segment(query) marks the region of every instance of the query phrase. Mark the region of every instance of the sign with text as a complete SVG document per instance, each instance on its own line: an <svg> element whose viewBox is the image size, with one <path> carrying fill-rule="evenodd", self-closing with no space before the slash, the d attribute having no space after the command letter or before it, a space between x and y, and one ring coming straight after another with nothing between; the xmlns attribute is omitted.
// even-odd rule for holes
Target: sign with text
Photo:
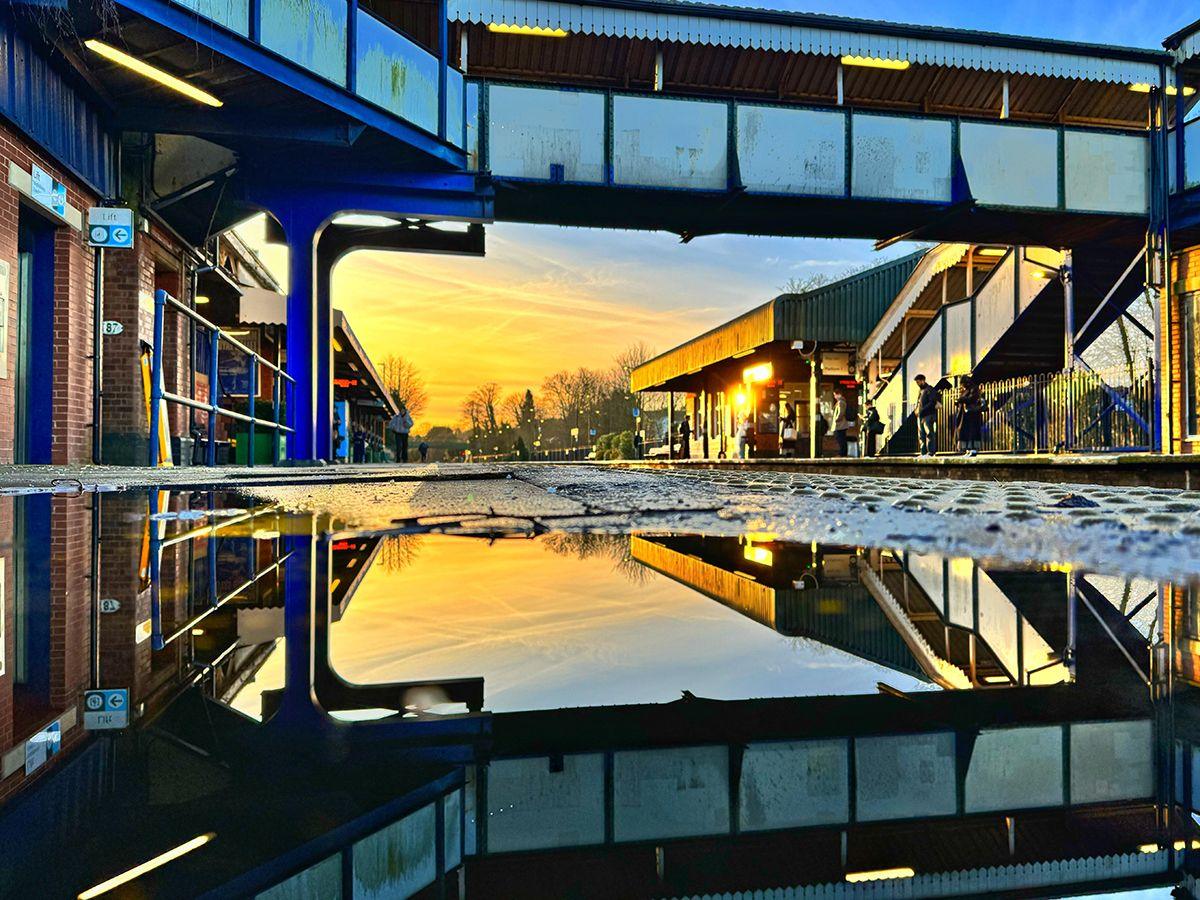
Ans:
<svg viewBox="0 0 1200 900"><path fill-rule="evenodd" d="M117 207L93 207L88 209L87 222L87 232L90 245L94 247L128 249L133 247L134 237L134 221L132 209Z"/></svg>
<svg viewBox="0 0 1200 900"><path fill-rule="evenodd" d="M84 726L88 730L123 729L129 725L129 690L123 689L105 689L84 691Z"/></svg>
<svg viewBox="0 0 1200 900"><path fill-rule="evenodd" d="M56 721L28 739L25 746L25 775L32 774L61 749L61 724Z"/></svg>
<svg viewBox="0 0 1200 900"><path fill-rule="evenodd" d="M35 164L31 168L31 192L33 200L51 210L61 217L65 217L66 211L66 190L65 185L57 181L49 174Z"/></svg>

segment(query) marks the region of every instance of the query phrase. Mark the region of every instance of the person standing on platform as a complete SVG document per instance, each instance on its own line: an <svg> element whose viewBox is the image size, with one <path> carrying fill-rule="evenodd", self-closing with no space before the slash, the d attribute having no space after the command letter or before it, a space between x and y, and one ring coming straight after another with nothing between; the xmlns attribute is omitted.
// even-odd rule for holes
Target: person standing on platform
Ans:
<svg viewBox="0 0 1200 900"><path fill-rule="evenodd" d="M961 383L962 390L955 403L959 410L958 417L958 433L960 448L965 456L976 456L981 447L982 437L982 424L984 400L980 388L970 376L964 376Z"/></svg>
<svg viewBox="0 0 1200 900"><path fill-rule="evenodd" d="M937 420L940 397L938 390L927 382L925 374L918 374L914 379L919 392L916 405L919 445L919 456L934 456L937 452Z"/></svg>
<svg viewBox="0 0 1200 900"><path fill-rule="evenodd" d="M864 449L864 455L873 458L876 454L878 436L884 431L884 426L877 410L871 402L867 401L862 419L862 424L860 430L863 435Z"/></svg>
<svg viewBox="0 0 1200 900"><path fill-rule="evenodd" d="M837 444L838 457L848 457L848 439L847 432L851 424L847 417L847 401L841 387L833 389L834 404L831 416L831 425Z"/></svg>
<svg viewBox="0 0 1200 900"><path fill-rule="evenodd" d="M399 401L399 410L389 422L388 428L394 436L396 458L396 462L402 464L408 462L408 451L409 435L414 423L413 419L404 402Z"/></svg>

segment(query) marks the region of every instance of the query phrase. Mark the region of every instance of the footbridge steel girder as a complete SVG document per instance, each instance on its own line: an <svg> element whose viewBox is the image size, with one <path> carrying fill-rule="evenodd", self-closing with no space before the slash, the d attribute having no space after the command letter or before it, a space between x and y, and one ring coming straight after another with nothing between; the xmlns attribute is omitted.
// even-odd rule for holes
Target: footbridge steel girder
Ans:
<svg viewBox="0 0 1200 900"><path fill-rule="evenodd" d="M243 201L269 212L280 222L289 250L289 268L287 314L287 369L295 381L291 405L286 412L291 433L288 457L296 461L332 458L333 376L331 273L338 260L355 249L413 250L423 252L482 253L482 223L491 221L491 193L478 188L473 175L401 175L382 183L329 181L271 181L252 168L242 175L237 190ZM462 232L399 225L394 236L381 235L380 229L348 228L334 224L336 216L353 213L376 214L401 220L463 222L473 226Z"/></svg>

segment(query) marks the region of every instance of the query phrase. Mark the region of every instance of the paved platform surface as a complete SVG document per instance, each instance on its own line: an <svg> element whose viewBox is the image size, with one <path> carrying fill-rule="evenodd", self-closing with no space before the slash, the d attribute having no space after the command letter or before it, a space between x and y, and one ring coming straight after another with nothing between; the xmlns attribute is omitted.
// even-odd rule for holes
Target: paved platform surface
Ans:
<svg viewBox="0 0 1200 900"><path fill-rule="evenodd" d="M472 533L555 530L611 532L682 532L735 535L757 532L797 541L906 549L1176 581L1200 580L1200 493L1158 488L872 477L717 469L633 469L601 466L512 464L502 477L464 482L455 479L254 485L244 488L252 498L303 514L318 514L331 530L430 530Z"/></svg>

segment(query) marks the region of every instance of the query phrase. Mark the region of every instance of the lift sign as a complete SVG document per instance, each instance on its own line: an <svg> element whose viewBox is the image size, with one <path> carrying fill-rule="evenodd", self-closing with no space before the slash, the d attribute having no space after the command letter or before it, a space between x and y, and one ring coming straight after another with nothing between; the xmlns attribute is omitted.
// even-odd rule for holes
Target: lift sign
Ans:
<svg viewBox="0 0 1200 900"><path fill-rule="evenodd" d="M87 226L89 244L94 247L128 249L133 247L134 234L132 209L113 207L93 207L88 209Z"/></svg>
<svg viewBox="0 0 1200 900"><path fill-rule="evenodd" d="M87 730L122 729L129 725L129 715L128 711L129 693L128 689L85 690L84 699L84 725Z"/></svg>

